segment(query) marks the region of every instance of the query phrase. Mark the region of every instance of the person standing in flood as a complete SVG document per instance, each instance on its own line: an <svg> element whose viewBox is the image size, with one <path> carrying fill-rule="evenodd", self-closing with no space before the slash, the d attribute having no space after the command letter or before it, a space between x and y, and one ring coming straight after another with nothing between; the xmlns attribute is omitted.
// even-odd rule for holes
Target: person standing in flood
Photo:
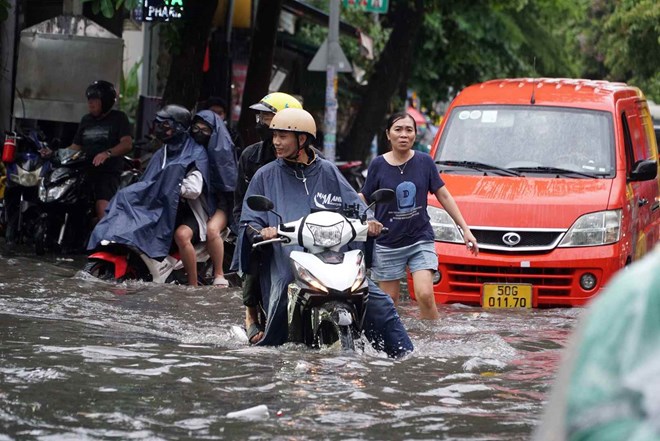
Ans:
<svg viewBox="0 0 660 441"><path fill-rule="evenodd" d="M473 255L478 255L478 244L463 217L454 199L445 186L430 155L413 149L416 136L416 124L412 116L405 112L392 114L386 123L386 134L392 150L377 157L370 163L367 178L360 195L369 204L369 196L378 189L387 188L395 190L396 198L393 202L378 204L375 209L376 219L389 229L389 233L378 238L375 246L372 279L378 283L381 289L390 295L396 304L400 296L400 281L406 274L407 267L412 274L416 299L420 307L421 317L425 319L437 319L439 315L436 307L432 279L438 265L434 242L434 235L427 209L427 194L433 194L462 231L466 246Z"/></svg>

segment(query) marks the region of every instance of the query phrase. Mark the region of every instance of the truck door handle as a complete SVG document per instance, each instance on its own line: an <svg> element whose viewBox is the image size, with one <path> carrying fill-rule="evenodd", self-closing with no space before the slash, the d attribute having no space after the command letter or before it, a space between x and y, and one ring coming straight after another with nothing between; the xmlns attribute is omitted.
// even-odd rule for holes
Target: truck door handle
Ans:
<svg viewBox="0 0 660 441"><path fill-rule="evenodd" d="M638 206L641 207L648 204L648 200L647 199L642 197L638 201Z"/></svg>

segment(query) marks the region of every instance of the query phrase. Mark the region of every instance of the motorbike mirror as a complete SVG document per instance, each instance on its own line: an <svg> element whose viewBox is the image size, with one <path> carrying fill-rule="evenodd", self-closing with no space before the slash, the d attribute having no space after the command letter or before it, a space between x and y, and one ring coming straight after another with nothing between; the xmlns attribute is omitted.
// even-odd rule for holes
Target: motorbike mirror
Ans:
<svg viewBox="0 0 660 441"><path fill-rule="evenodd" d="M266 197L259 195L252 195L247 198L248 207L255 211L270 211L278 217L281 225L283 222L282 216L273 210L274 206L272 201Z"/></svg>
<svg viewBox="0 0 660 441"><path fill-rule="evenodd" d="M372 202L367 207L361 218L363 224L367 219L367 215L366 211L372 208L376 203L383 202L389 202L395 199L395 194L394 190L385 188L374 191L371 195Z"/></svg>
<svg viewBox="0 0 660 441"><path fill-rule="evenodd" d="M263 196L258 195L248 196L247 201L248 207L255 211L271 211L274 207L273 203L267 198Z"/></svg>
<svg viewBox="0 0 660 441"><path fill-rule="evenodd" d="M371 194L371 198L373 202L377 203L384 202L389 202L395 199L395 192L391 189L384 188L375 191Z"/></svg>

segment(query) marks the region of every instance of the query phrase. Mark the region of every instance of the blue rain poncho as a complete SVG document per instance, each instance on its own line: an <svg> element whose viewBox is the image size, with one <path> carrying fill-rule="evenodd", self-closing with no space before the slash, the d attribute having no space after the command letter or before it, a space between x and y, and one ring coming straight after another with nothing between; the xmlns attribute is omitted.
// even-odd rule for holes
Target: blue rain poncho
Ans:
<svg viewBox="0 0 660 441"><path fill-rule="evenodd" d="M660 316L660 248L619 273L589 307L583 316L564 355L564 359L542 422L534 437L537 441L556 440L607 441L660 440Z"/></svg>
<svg viewBox="0 0 660 441"><path fill-rule="evenodd" d="M177 210L179 205L181 185L189 170L194 166L201 173L204 181L204 190L200 198L204 198L202 205L208 213L214 213L215 207L214 199L210 198L210 186L208 156L204 148L185 135L178 149L170 151L167 147L161 148L154 154L139 181L118 191L109 204L104 217L95 227L88 243L88 250L95 250L103 239L125 245L134 246L153 259L162 259L168 255L174 234Z"/></svg>
<svg viewBox="0 0 660 441"><path fill-rule="evenodd" d="M304 166L287 164L283 159L277 159L258 170L251 181L246 193L240 223L238 248L241 270L248 271L251 246L246 230L248 224L257 229L279 225L279 219L273 213L252 211L247 205L247 198L252 195L262 195L270 199L285 222L297 220L315 210L329 209L339 211L346 205L359 204L363 211L366 207L355 191L340 173L336 166L327 160L316 158L310 165ZM303 250L298 246L274 244L270 250L264 253L259 270L263 305L267 315L265 335L258 345L279 345L285 343L287 338L287 286L294 278L288 257L292 250ZM401 356L413 351L413 346L389 296L369 280L370 294L363 328L367 337L378 350L383 350L391 357Z"/></svg>
<svg viewBox="0 0 660 441"><path fill-rule="evenodd" d="M210 138L207 148L210 168L211 187L216 193L228 192L232 192L236 189L237 173L238 167L235 149L231 136L223 121L217 114L210 110L204 110L197 113L196 116L200 117L210 126L215 128Z"/></svg>

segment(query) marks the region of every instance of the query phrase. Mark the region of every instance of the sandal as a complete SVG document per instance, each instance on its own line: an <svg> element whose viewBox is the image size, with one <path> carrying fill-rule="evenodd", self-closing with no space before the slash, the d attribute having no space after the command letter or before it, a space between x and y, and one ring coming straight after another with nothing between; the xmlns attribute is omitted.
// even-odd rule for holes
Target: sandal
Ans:
<svg viewBox="0 0 660 441"><path fill-rule="evenodd" d="M229 287L229 283L227 279L226 280L224 276L219 276L214 278L212 285L215 286L223 288Z"/></svg>
<svg viewBox="0 0 660 441"><path fill-rule="evenodd" d="M257 336L259 333L263 333L265 331L264 330L263 326L257 323L253 323L248 327L247 334L248 340L251 345L258 343L261 339L258 340L253 342L253 338Z"/></svg>

